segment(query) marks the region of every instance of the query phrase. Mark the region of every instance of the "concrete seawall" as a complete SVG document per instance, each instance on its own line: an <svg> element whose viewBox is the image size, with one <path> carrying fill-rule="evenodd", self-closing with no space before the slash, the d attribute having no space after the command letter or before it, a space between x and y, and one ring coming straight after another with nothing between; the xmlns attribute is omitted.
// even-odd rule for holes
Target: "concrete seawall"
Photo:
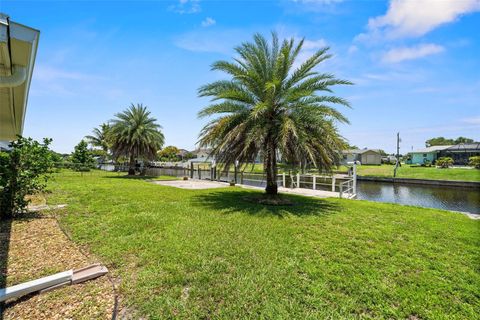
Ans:
<svg viewBox="0 0 480 320"><path fill-rule="evenodd" d="M428 185L441 186L456 187L471 188L480 189L480 182L466 181L439 180L418 179L408 178L395 178L381 177L377 177L357 176L358 181L365 181L382 182L400 184L409 184Z"/></svg>

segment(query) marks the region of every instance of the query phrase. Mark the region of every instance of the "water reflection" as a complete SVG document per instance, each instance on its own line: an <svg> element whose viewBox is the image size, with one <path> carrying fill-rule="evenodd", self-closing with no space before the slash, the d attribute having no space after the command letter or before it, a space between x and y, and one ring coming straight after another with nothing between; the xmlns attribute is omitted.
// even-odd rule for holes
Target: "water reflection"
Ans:
<svg viewBox="0 0 480 320"><path fill-rule="evenodd" d="M466 212L480 214L480 190L471 188L445 187L414 185L403 185L387 183L363 181L359 181L357 189L357 198L367 200L382 202L387 202L427 207Z"/></svg>

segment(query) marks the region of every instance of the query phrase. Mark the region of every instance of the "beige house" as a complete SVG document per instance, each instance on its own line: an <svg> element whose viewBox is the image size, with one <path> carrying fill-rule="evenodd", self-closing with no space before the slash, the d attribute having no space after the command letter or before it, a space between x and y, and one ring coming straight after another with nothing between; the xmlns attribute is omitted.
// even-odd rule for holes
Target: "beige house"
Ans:
<svg viewBox="0 0 480 320"><path fill-rule="evenodd" d="M196 155L197 158L205 158L205 159L209 157L212 150L208 148L201 148L191 152L195 155Z"/></svg>
<svg viewBox="0 0 480 320"><path fill-rule="evenodd" d="M341 163L344 164L350 163L354 161L360 161L361 164L368 165L381 165L381 155L379 151L374 149L355 149L353 150L346 150L342 151L342 159Z"/></svg>
<svg viewBox="0 0 480 320"><path fill-rule="evenodd" d="M37 50L39 35L39 31L12 21L11 21L7 15L0 13L0 141L11 141L15 139L17 135L21 135L23 131L29 89Z"/></svg>

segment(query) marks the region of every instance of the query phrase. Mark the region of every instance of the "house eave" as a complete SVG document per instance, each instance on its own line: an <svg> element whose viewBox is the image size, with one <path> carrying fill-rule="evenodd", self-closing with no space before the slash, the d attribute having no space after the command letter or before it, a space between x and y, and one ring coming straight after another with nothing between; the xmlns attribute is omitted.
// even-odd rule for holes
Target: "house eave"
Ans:
<svg viewBox="0 0 480 320"><path fill-rule="evenodd" d="M17 135L21 135L23 131L26 111L28 102L28 98L38 45L38 41L40 32L37 30L12 21L5 14L0 14L0 123L0 140L6 141L10 141L15 139ZM24 73L24 75L18 73L20 72Z"/></svg>

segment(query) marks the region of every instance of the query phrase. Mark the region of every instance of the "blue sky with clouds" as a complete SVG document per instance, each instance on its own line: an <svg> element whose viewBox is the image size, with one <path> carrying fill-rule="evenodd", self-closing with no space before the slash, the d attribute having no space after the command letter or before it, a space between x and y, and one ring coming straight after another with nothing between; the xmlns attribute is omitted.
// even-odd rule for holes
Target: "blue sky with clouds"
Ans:
<svg viewBox="0 0 480 320"><path fill-rule="evenodd" d="M206 120L197 120L196 113L209 102L196 96L198 86L224 76L209 70L214 60L232 58L234 46L251 38L253 33L275 31L282 37L307 38L301 59L327 44L334 56L319 68L355 82L354 86L338 87L335 93L348 99L353 109L340 108L352 123L340 127L341 132L351 143L360 147L381 148L392 153L395 147L395 135L398 130L402 137L401 152L423 147L426 139L436 136L456 137L461 135L480 140L480 0L363 1L322 0L240 1L80 1L0 1L0 12L7 13L13 20L41 30L40 44L31 88L24 135L40 138L45 136L54 138L53 148L61 152L67 152L96 126L112 117L131 103L141 102L147 105L163 127L167 144L193 150L199 131Z"/></svg>

